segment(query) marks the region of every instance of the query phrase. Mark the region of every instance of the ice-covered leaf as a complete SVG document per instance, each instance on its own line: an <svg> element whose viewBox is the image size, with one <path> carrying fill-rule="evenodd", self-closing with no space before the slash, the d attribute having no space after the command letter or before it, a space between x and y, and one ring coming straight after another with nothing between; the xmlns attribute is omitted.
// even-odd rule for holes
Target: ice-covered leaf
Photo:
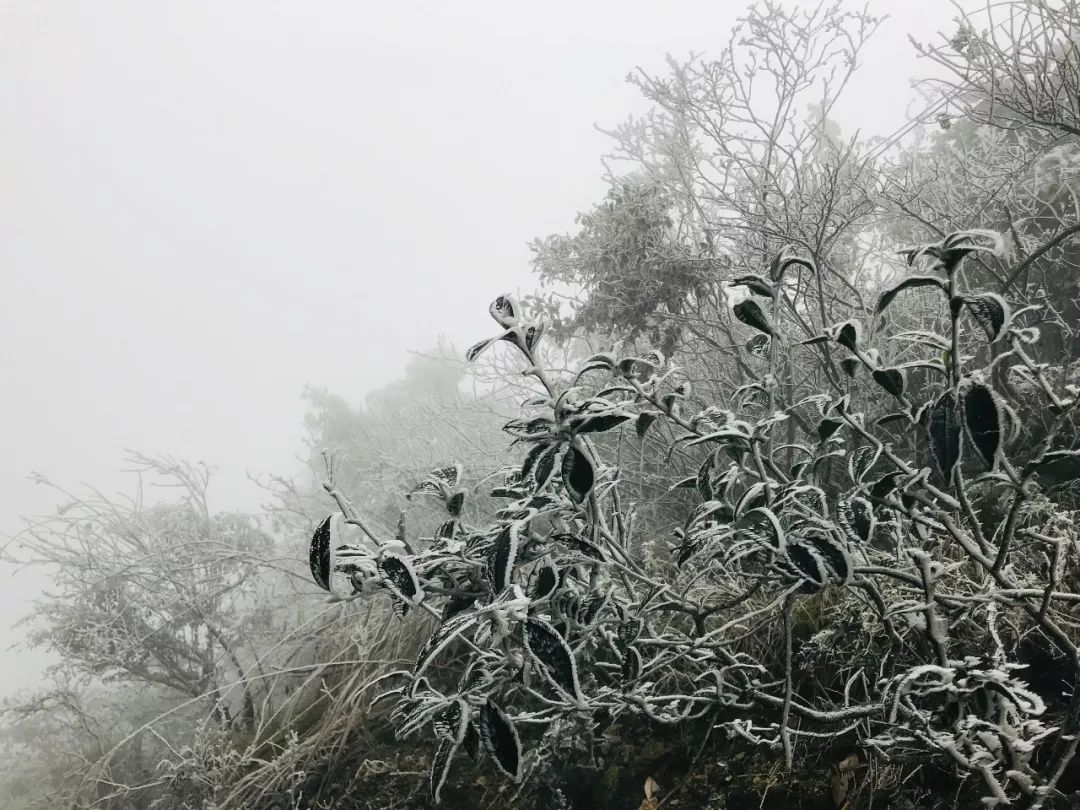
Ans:
<svg viewBox="0 0 1080 810"><path fill-rule="evenodd" d="M782 550L786 545L786 534L783 529L779 518L772 509L765 507L758 507L745 514L744 519L765 530L765 537L773 550Z"/></svg>
<svg viewBox="0 0 1080 810"><path fill-rule="evenodd" d="M877 461L881 451L879 447L863 446L848 456L848 472L852 481L856 483L861 483L864 477Z"/></svg>
<svg viewBox="0 0 1080 810"><path fill-rule="evenodd" d="M424 479L410 490L406 495L406 500L412 500L413 496L418 495L433 495L438 497L442 497L442 490L438 482L428 479Z"/></svg>
<svg viewBox="0 0 1080 810"><path fill-rule="evenodd" d="M423 600L424 595L416 575L408 561L404 558L394 554L384 554L377 562L380 577L393 594L407 603L416 604Z"/></svg>
<svg viewBox="0 0 1080 810"><path fill-rule="evenodd" d="M836 584L845 584L849 581L851 574L851 562L845 549L830 536L823 533L815 533L802 541L814 548L825 562L825 570L829 580Z"/></svg>
<svg viewBox="0 0 1080 810"><path fill-rule="evenodd" d="M591 433L604 432L620 425L630 419L630 415L617 412L610 412L587 417L574 425L574 431L577 433Z"/></svg>
<svg viewBox="0 0 1080 810"><path fill-rule="evenodd" d="M489 312L495 321L503 328L510 328L517 325L521 316L521 308L515 297L510 294L504 294L496 298L489 306Z"/></svg>
<svg viewBox="0 0 1080 810"><path fill-rule="evenodd" d="M592 463L587 456L576 447L570 446L563 457L562 466L562 476L563 484L567 494L574 502L579 504L585 501L592 489L595 482L595 473Z"/></svg>
<svg viewBox="0 0 1080 810"><path fill-rule="evenodd" d="M530 419L512 419L503 426L503 431L514 437L531 441L546 437L553 430L554 422L550 419L543 416Z"/></svg>
<svg viewBox="0 0 1080 810"><path fill-rule="evenodd" d="M1080 450L1074 449L1066 449L1047 452L1025 466L1024 474L1037 473L1042 479L1062 483L1080 478Z"/></svg>
<svg viewBox="0 0 1080 810"><path fill-rule="evenodd" d="M898 488L899 479L904 475L899 472L891 472L884 475L870 486L870 494L875 498L884 498Z"/></svg>
<svg viewBox="0 0 1080 810"><path fill-rule="evenodd" d="M914 276L903 280L898 284L884 292L879 299L875 312L880 315L892 302L899 293L906 290L930 286L936 287L943 292L947 292L947 285L943 279L933 276Z"/></svg>
<svg viewBox="0 0 1080 810"><path fill-rule="evenodd" d="M612 369L616 366L617 358L613 353L604 352L595 354L586 359L585 364L597 364L608 369Z"/></svg>
<svg viewBox="0 0 1080 810"><path fill-rule="evenodd" d="M770 336L775 336L776 332L768 317L754 299L748 299L733 306L733 313L738 320Z"/></svg>
<svg viewBox="0 0 1080 810"><path fill-rule="evenodd" d="M530 482L534 480L533 476L536 465L539 459L544 453L553 448L557 450L558 445L553 443L540 443L531 447L524 457L518 478L523 482Z"/></svg>
<svg viewBox="0 0 1080 810"><path fill-rule="evenodd" d="M505 334L496 337L485 339L474 344L467 349L465 356L467 362L473 362L485 351L491 346L499 341L504 339L506 336Z"/></svg>
<svg viewBox="0 0 1080 810"><path fill-rule="evenodd" d="M436 806L441 802L441 791L449 772L452 759L458 745L451 740L443 740L438 747L433 761L429 779L429 794L432 801Z"/></svg>
<svg viewBox="0 0 1080 810"><path fill-rule="evenodd" d="M411 500L413 496L418 494L433 495L446 499L450 497L452 490L457 487L461 474L461 465L453 465L432 471L406 495L407 499Z"/></svg>
<svg viewBox="0 0 1080 810"><path fill-rule="evenodd" d="M830 438L838 430L842 427L844 423L840 421L831 419L824 419L819 422L817 431L819 440L823 442Z"/></svg>
<svg viewBox="0 0 1080 810"><path fill-rule="evenodd" d="M750 290L753 294L769 298L775 298L776 293L771 283L767 280L756 274L746 274L733 278L729 283L730 286L735 287L743 286Z"/></svg>
<svg viewBox="0 0 1080 810"><path fill-rule="evenodd" d="M542 489L550 479L554 470L555 462L556 457L560 448L559 444L553 444L548 447L538 455L535 466L532 471L532 478L535 483L537 491Z"/></svg>
<svg viewBox="0 0 1080 810"><path fill-rule="evenodd" d="M480 739L476 723L470 721L467 727L465 738L463 744L466 752L472 760L476 760L480 752Z"/></svg>
<svg viewBox="0 0 1080 810"><path fill-rule="evenodd" d="M492 758L502 772L516 782L520 780L521 746L517 731L509 717L497 706L489 700L480 708L476 722L481 749Z"/></svg>
<svg viewBox="0 0 1080 810"><path fill-rule="evenodd" d="M476 613L471 612L457 615L447 620L433 632L418 654L414 670L414 684L419 683L420 677L436 656L461 634L477 623L478 617Z"/></svg>
<svg viewBox="0 0 1080 810"><path fill-rule="evenodd" d="M641 617L639 619L622 622L616 627L616 637L619 648L624 651L639 637L644 628L644 621Z"/></svg>
<svg viewBox="0 0 1080 810"><path fill-rule="evenodd" d="M623 682L631 682L636 680L640 677L643 665L642 657L638 649L634 647L628 647L624 655L621 668L621 675Z"/></svg>
<svg viewBox="0 0 1080 810"><path fill-rule="evenodd" d="M788 267L793 266L799 266L807 269L812 273L816 273L817 269L816 265L811 259L799 257L791 254L786 249L774 258L770 266L769 271L769 275L772 280L777 283L781 281Z"/></svg>
<svg viewBox="0 0 1080 810"><path fill-rule="evenodd" d="M530 600L537 601L547 598L554 592L558 585L558 573L554 567L546 563L537 565L533 572L529 590Z"/></svg>
<svg viewBox="0 0 1080 810"><path fill-rule="evenodd" d="M996 394L987 386L978 382L973 382L962 395L964 430L970 442L982 458L988 467L992 469L996 466L1002 446L1002 409Z"/></svg>
<svg viewBox="0 0 1080 810"><path fill-rule="evenodd" d="M310 547L309 556L310 570L315 583L325 590L330 591L331 527L334 515L330 515L320 523L313 535Z"/></svg>
<svg viewBox="0 0 1080 810"><path fill-rule="evenodd" d="M897 368L883 368L881 369L875 369L872 374L874 381L889 393L895 397L900 398L904 393L906 380L903 371Z"/></svg>
<svg viewBox="0 0 1080 810"><path fill-rule="evenodd" d="M659 418L660 414L652 411L643 411L637 415L635 423L635 430L638 438L643 440L650 426Z"/></svg>
<svg viewBox="0 0 1080 810"><path fill-rule="evenodd" d="M733 517L737 519L742 517L752 510L767 505L770 485L765 482L757 482L746 488L734 504ZM700 519L722 510L727 506L724 502L714 501L708 503L714 507L701 515ZM703 504L696 511L700 510L707 505Z"/></svg>
<svg viewBox="0 0 1080 810"><path fill-rule="evenodd" d="M761 358L768 358L770 352L771 340L769 336L765 334L756 334L745 345L746 350L750 355Z"/></svg>
<svg viewBox="0 0 1080 810"><path fill-rule="evenodd" d="M961 299L962 303L983 329L989 341L994 341L1001 337L1004 332L1008 327L1011 317L1009 305L1001 296L994 293L965 294Z"/></svg>
<svg viewBox="0 0 1080 810"><path fill-rule="evenodd" d="M456 746L463 742L467 727L471 717L471 711L465 700L459 698L450 702L432 717L436 739L452 741Z"/></svg>
<svg viewBox="0 0 1080 810"><path fill-rule="evenodd" d="M546 328L544 324L528 324L524 329L524 341L526 350L531 353L537 348Z"/></svg>
<svg viewBox="0 0 1080 810"><path fill-rule="evenodd" d="M465 491L457 491L446 502L447 511L454 518L460 517L463 507L465 496Z"/></svg>
<svg viewBox="0 0 1080 810"><path fill-rule="evenodd" d="M836 342L852 351L856 351L860 341L860 326L857 320L849 320L835 327L834 336Z"/></svg>
<svg viewBox="0 0 1080 810"><path fill-rule="evenodd" d="M448 489L452 489L458 486L462 473L462 468L460 464L453 465L433 470L429 475L433 479L443 483Z"/></svg>
<svg viewBox="0 0 1080 810"><path fill-rule="evenodd" d="M504 528L496 537L489 551L487 561L487 574L493 590L497 594L505 590L511 584L513 569L518 552L519 538L519 529L517 523L512 523Z"/></svg>
<svg viewBox="0 0 1080 810"><path fill-rule="evenodd" d="M822 589L829 583L829 573L826 562L820 551L810 544L800 541L793 541L787 545L786 550L787 556L793 565L798 577L802 579L805 583L803 590L807 592L812 592Z"/></svg>
<svg viewBox="0 0 1080 810"><path fill-rule="evenodd" d="M611 371L612 365L606 363L593 361L595 362L587 362L581 366L575 375L573 382L575 386L584 375L592 371L601 370Z"/></svg>
<svg viewBox="0 0 1080 810"><path fill-rule="evenodd" d="M853 497L841 501L838 505L838 524L849 539L860 544L868 542L873 536L875 525L875 518L872 505L862 497Z"/></svg>
<svg viewBox="0 0 1080 810"><path fill-rule="evenodd" d="M961 427L956 405L956 399L951 391L946 391L933 403L928 412L928 427L933 455L938 469L947 482L951 479L953 469L959 461L961 450Z"/></svg>
<svg viewBox="0 0 1080 810"><path fill-rule="evenodd" d="M929 256L951 276L965 256L975 252L983 252L999 256L1005 252L1004 240L998 232L981 229L970 229L949 234L941 242L926 244L899 252L905 256L909 265L913 265L918 259ZM988 240L990 244L980 243L980 239Z"/></svg>
<svg viewBox="0 0 1080 810"><path fill-rule="evenodd" d="M603 553L600 548L591 542L571 533L559 533L552 535L552 540L561 544L571 550L592 560L601 561L605 559Z"/></svg>
<svg viewBox="0 0 1080 810"><path fill-rule="evenodd" d="M575 701L582 702L582 698L575 660L572 652L566 642L550 624L535 618L528 618L525 623L523 635L526 649L541 671L557 688Z"/></svg>
<svg viewBox="0 0 1080 810"><path fill-rule="evenodd" d="M875 419L874 424L881 427L890 427L899 424L906 426L910 425L912 420L911 415L907 412L892 412L883 415Z"/></svg>

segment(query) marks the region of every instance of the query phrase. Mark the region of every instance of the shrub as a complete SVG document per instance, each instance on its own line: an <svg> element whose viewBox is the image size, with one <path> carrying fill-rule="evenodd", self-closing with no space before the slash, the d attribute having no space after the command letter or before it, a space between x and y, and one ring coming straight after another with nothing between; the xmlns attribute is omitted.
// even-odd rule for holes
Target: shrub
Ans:
<svg viewBox="0 0 1080 810"><path fill-rule="evenodd" d="M729 402L697 404L675 365L657 351L628 357L597 353L570 378L554 380L536 360L544 324L530 322L512 295L498 297L489 310L502 332L468 350L470 360L497 343L513 345L542 389L504 429L526 452L486 494L505 503L489 524L475 525L468 518L489 473L470 489L459 466L433 470L409 495L442 502L447 518L425 538L374 534L332 479L325 486L340 508L314 531L310 560L313 579L339 599L388 593L399 616L427 612L439 622L410 669L386 673L380 699L391 701L400 737L430 731L436 742L429 789L435 802L458 751L489 758L512 781L538 764L521 743L538 729L643 717L670 726L706 718L729 736L782 752L791 767L797 742L854 744L865 758L916 765L945 756L959 774L976 776L987 807L1023 799L1035 808L1050 798L1080 739L1080 700L1024 683L1023 666L1035 647L1063 663L1061 677L1074 678L1078 650L1067 614L1075 602L1076 536L1071 514L1047 498L1038 482L1045 471L1075 466L1080 453L1064 446L1077 405L1075 386L1054 387L1028 350L1039 334L1024 324L1034 307L1015 311L997 294L965 289L961 266L968 257L1001 253L1001 238L993 232L972 230L906 252L909 265L930 265L881 295L878 314L917 287L940 297L943 329L901 335L932 356L909 366L887 366L857 320L834 325L812 340L795 343L786 336L785 319L797 316L796 274L816 271L813 262L782 255L764 274L737 279L754 295L734 307L734 315L753 330L768 367L759 380L730 393ZM695 497L668 553L656 539L661 527L638 525L635 506L620 499L621 472L604 458L607 439L632 425L639 438L665 424L672 433L670 454L702 454L697 475L670 483ZM838 351L847 377L836 389L786 404L776 394L781 355L824 364ZM994 383L1003 377L1030 383L1055 420L1034 446L1023 419ZM927 370L933 382L915 394L905 385L912 365ZM778 428L796 417L811 429L781 445ZM452 656L453 667L434 669L433 663Z"/></svg>

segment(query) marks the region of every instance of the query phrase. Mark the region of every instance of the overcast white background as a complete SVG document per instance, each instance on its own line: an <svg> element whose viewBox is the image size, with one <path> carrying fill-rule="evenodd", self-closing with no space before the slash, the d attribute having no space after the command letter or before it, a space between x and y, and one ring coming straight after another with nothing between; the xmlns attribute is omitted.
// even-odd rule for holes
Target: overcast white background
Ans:
<svg viewBox="0 0 1080 810"><path fill-rule="evenodd" d="M71 486L87 481L107 492L131 491L120 471L125 448L202 460L219 467L214 507L256 510L263 498L244 474L297 471L304 411L303 384L325 386L354 402L399 375L410 349L429 349L442 333L461 349L490 331L486 303L504 289L530 289L528 240L572 228L574 215L604 195L599 158L609 145L593 124L612 125L647 108L624 76L637 65L661 71L665 56L720 48L742 4L735 2L354 2L65 2L0 0L0 534L18 530L20 516L48 512L53 495L25 479L33 469ZM903 123L919 65L905 36L952 30L952 7L941 0L872 1L871 10L892 15L866 54L866 64L837 118L845 133L888 134ZM0 694L36 683L44 658L7 647L19 637L6 627L23 613L41 580L0 570Z"/></svg>

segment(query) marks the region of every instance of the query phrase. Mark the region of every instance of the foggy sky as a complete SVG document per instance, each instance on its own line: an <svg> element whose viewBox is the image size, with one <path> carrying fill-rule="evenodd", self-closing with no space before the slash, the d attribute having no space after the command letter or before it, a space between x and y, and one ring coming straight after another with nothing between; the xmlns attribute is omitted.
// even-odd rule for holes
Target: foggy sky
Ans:
<svg viewBox="0 0 1080 810"><path fill-rule="evenodd" d="M599 158L610 145L593 125L611 126L646 107L624 76L637 65L662 71L665 56L719 49L742 5L735 2L389 2L67 2L4 0L0 3L0 382L0 534L18 530L20 515L47 513L55 504L51 494L25 480L36 469L71 487L87 481L106 492L131 491L132 482L120 474L125 447L218 465L214 508L255 510L265 498L244 474L299 471L305 382L325 387L355 402L400 374L410 349L428 349L442 333L460 349L491 332L486 303L501 291L530 288L527 240L572 227L574 215L604 195ZM922 71L905 36L952 30L950 5L938 0L873 1L870 9L893 14L866 53L866 64L836 117L846 133L889 134L905 121L909 78ZM42 582L0 574L0 694L35 683L43 658L3 649L18 637L7 629Z"/></svg>

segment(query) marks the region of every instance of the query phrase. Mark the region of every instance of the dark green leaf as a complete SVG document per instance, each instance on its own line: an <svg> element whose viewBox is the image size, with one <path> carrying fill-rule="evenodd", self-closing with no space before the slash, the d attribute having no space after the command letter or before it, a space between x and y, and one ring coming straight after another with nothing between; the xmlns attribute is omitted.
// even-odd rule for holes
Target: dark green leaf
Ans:
<svg viewBox="0 0 1080 810"><path fill-rule="evenodd" d="M802 541L815 549L825 563L825 571L830 581L836 584L845 584L849 581L851 574L851 562L846 551L830 536L820 533L815 533Z"/></svg>
<svg viewBox="0 0 1080 810"><path fill-rule="evenodd" d="M643 664L642 658L640 653L636 647L629 647L625 652L621 668L621 677L624 682L629 682L637 680L640 676Z"/></svg>
<svg viewBox="0 0 1080 810"><path fill-rule="evenodd" d="M872 485L871 484L870 493L873 497L881 499L885 497L896 489L898 484L898 480L902 477L902 473L898 472L892 472L886 474Z"/></svg>
<svg viewBox="0 0 1080 810"><path fill-rule="evenodd" d="M438 747L433 761L429 779L429 794L433 804L438 805L440 801L440 793L449 772L453 756L458 746L451 740L443 740Z"/></svg>
<svg viewBox="0 0 1080 810"><path fill-rule="evenodd" d="M524 482L534 481L533 477L536 466L541 456L548 452L553 448L558 449L558 444L535 444L526 455L523 461L520 473L520 480Z"/></svg>
<svg viewBox="0 0 1080 810"><path fill-rule="evenodd" d="M852 351L856 351L859 343L860 335L859 324L855 321L847 321L840 325L836 331L836 342Z"/></svg>
<svg viewBox="0 0 1080 810"><path fill-rule="evenodd" d="M941 279L934 276L914 276L906 279L883 293L879 300L875 312L880 315L891 303L899 293L905 290L929 286L935 286L943 292L947 292L947 284Z"/></svg>
<svg viewBox="0 0 1080 810"><path fill-rule="evenodd" d="M512 419L503 426L503 431L514 437L529 440L534 440L546 436L552 431L554 424L552 420L544 417L539 417L531 419Z"/></svg>
<svg viewBox="0 0 1080 810"><path fill-rule="evenodd" d="M477 729L476 723L470 721L467 728L465 738L463 745L468 756L475 761L478 758L480 750L480 738Z"/></svg>
<svg viewBox="0 0 1080 810"><path fill-rule="evenodd" d="M487 562L487 572L493 591L497 594L505 590L511 583L513 570L517 555L519 540L519 532L517 524L511 524L503 529L496 537L489 552Z"/></svg>
<svg viewBox="0 0 1080 810"><path fill-rule="evenodd" d="M660 414L652 411L643 411L637 415L635 426L636 433L639 439L643 440L650 426L659 418Z"/></svg>
<svg viewBox="0 0 1080 810"><path fill-rule="evenodd" d="M694 489L697 484L697 475L682 479L670 488L670 490L681 489Z"/></svg>
<svg viewBox="0 0 1080 810"><path fill-rule="evenodd" d="M546 449L538 458L532 473L533 480L535 481L537 489L542 489L546 484L550 478L554 470L555 459L558 453L559 445L553 444Z"/></svg>
<svg viewBox="0 0 1080 810"><path fill-rule="evenodd" d="M463 742L471 714L468 704L462 699L455 699L435 714L432 721L436 739L452 741L455 745L459 745Z"/></svg>
<svg viewBox="0 0 1080 810"><path fill-rule="evenodd" d="M971 384L963 395L964 429L967 437L989 468L993 469L996 465L1002 444L1002 409L995 393L985 385L977 382Z"/></svg>
<svg viewBox="0 0 1080 810"><path fill-rule="evenodd" d="M711 484L711 472L715 459L715 455L711 452L699 467L696 479L696 486L700 496L703 501L710 501L713 497L713 492Z"/></svg>
<svg viewBox="0 0 1080 810"><path fill-rule="evenodd" d="M543 599L551 595L558 585L558 575L556 569L552 566L545 563L543 564L538 564L534 570L530 587L530 596L531 600L536 601Z"/></svg>
<svg viewBox="0 0 1080 810"><path fill-rule="evenodd" d="M403 558L393 554L385 554L379 559L377 564L380 577L391 592L406 603L417 603L423 600L424 595L416 575L408 561Z"/></svg>
<svg viewBox="0 0 1080 810"><path fill-rule="evenodd" d="M988 340L992 342L1000 337L1007 327L1011 316L1008 304L1001 296L993 293L966 294L962 300L967 309L984 330Z"/></svg>
<svg viewBox="0 0 1080 810"><path fill-rule="evenodd" d="M576 433L591 433L604 432L620 425L631 418L628 414L616 413L611 412L587 417L580 422L573 428Z"/></svg>
<svg viewBox="0 0 1080 810"><path fill-rule="evenodd" d="M804 592L814 592L825 587L829 581L829 575L826 562L818 549L806 543L799 541L789 543L786 547L786 553L788 558L793 565L798 577L805 581Z"/></svg>
<svg viewBox="0 0 1080 810"><path fill-rule="evenodd" d="M817 429L819 440L823 442L830 438L834 433L842 427L844 423L840 421L831 419L823 419L819 424Z"/></svg>
<svg viewBox="0 0 1080 810"><path fill-rule="evenodd" d="M576 385L583 375L591 371L598 370L611 370L612 365L601 362L588 362L579 369L574 378L574 384Z"/></svg>
<svg viewBox="0 0 1080 810"><path fill-rule="evenodd" d="M743 286L747 287L752 293L761 296L771 298L775 298L775 291L769 281L755 274L745 274L732 279L728 284L734 287Z"/></svg>
<svg viewBox="0 0 1080 810"><path fill-rule="evenodd" d="M330 588L331 526L334 516L330 515L320 523L313 535L309 552L309 560L310 570L315 583L328 592Z"/></svg>
<svg viewBox="0 0 1080 810"><path fill-rule="evenodd" d="M903 395L905 387L905 377L901 369L894 368L883 368L874 370L872 375L875 382L877 383L889 393L895 397L899 398Z"/></svg>
<svg viewBox="0 0 1080 810"><path fill-rule="evenodd" d="M951 391L945 391L932 405L928 413L928 431L930 435L932 452L938 469L947 482L951 480L952 470L959 461L961 450L961 427L956 405L956 399Z"/></svg>
<svg viewBox="0 0 1080 810"><path fill-rule="evenodd" d="M546 622L530 617L525 623L523 635L526 649L542 673L561 691L575 701L582 701L575 660L572 652L564 639Z"/></svg>
<svg viewBox="0 0 1080 810"><path fill-rule="evenodd" d="M568 495L574 502L579 504L585 501L592 489L595 482L595 473L591 461L579 450L573 446L569 446L563 458L562 467L562 476L564 487Z"/></svg>
<svg viewBox="0 0 1080 810"><path fill-rule="evenodd" d="M808 269L813 273L817 272L816 264L812 260L791 255L785 252L783 252L774 259L769 268L770 278L775 282L779 282L782 278L788 267L794 265L804 267Z"/></svg>
<svg viewBox="0 0 1080 810"><path fill-rule="evenodd" d="M1068 482L1080 478L1080 450L1068 449L1045 452L1041 457L1027 465L1024 470L1025 476L1036 472L1042 481L1057 484Z"/></svg>
<svg viewBox="0 0 1080 810"><path fill-rule="evenodd" d="M841 501L838 506L838 523L848 538L857 543L866 543L872 538L875 525L875 520L872 505L865 499L858 497L854 497Z"/></svg>
<svg viewBox="0 0 1080 810"><path fill-rule="evenodd" d="M444 621L442 625L436 628L418 654L414 670L414 684L419 684L419 676L424 672L434 658L458 636L477 623L478 618L475 612L470 612L457 615Z"/></svg>
<svg viewBox="0 0 1080 810"><path fill-rule="evenodd" d="M875 425L882 427L886 427L899 422L908 425L911 423L911 418L907 412L892 412L875 419Z"/></svg>
<svg viewBox="0 0 1080 810"><path fill-rule="evenodd" d="M733 312L738 320L770 336L775 336L775 331L769 319L754 300L748 299L733 307Z"/></svg>
<svg viewBox="0 0 1080 810"><path fill-rule="evenodd" d="M500 770L515 782L520 780L521 745L516 729L508 716L489 699L480 709L477 721L477 728L481 749L492 758Z"/></svg>
<svg viewBox="0 0 1080 810"><path fill-rule="evenodd" d="M595 561L602 561L605 559L602 550L597 546L591 542L571 533L559 533L551 536L552 540L565 546L575 552Z"/></svg>

